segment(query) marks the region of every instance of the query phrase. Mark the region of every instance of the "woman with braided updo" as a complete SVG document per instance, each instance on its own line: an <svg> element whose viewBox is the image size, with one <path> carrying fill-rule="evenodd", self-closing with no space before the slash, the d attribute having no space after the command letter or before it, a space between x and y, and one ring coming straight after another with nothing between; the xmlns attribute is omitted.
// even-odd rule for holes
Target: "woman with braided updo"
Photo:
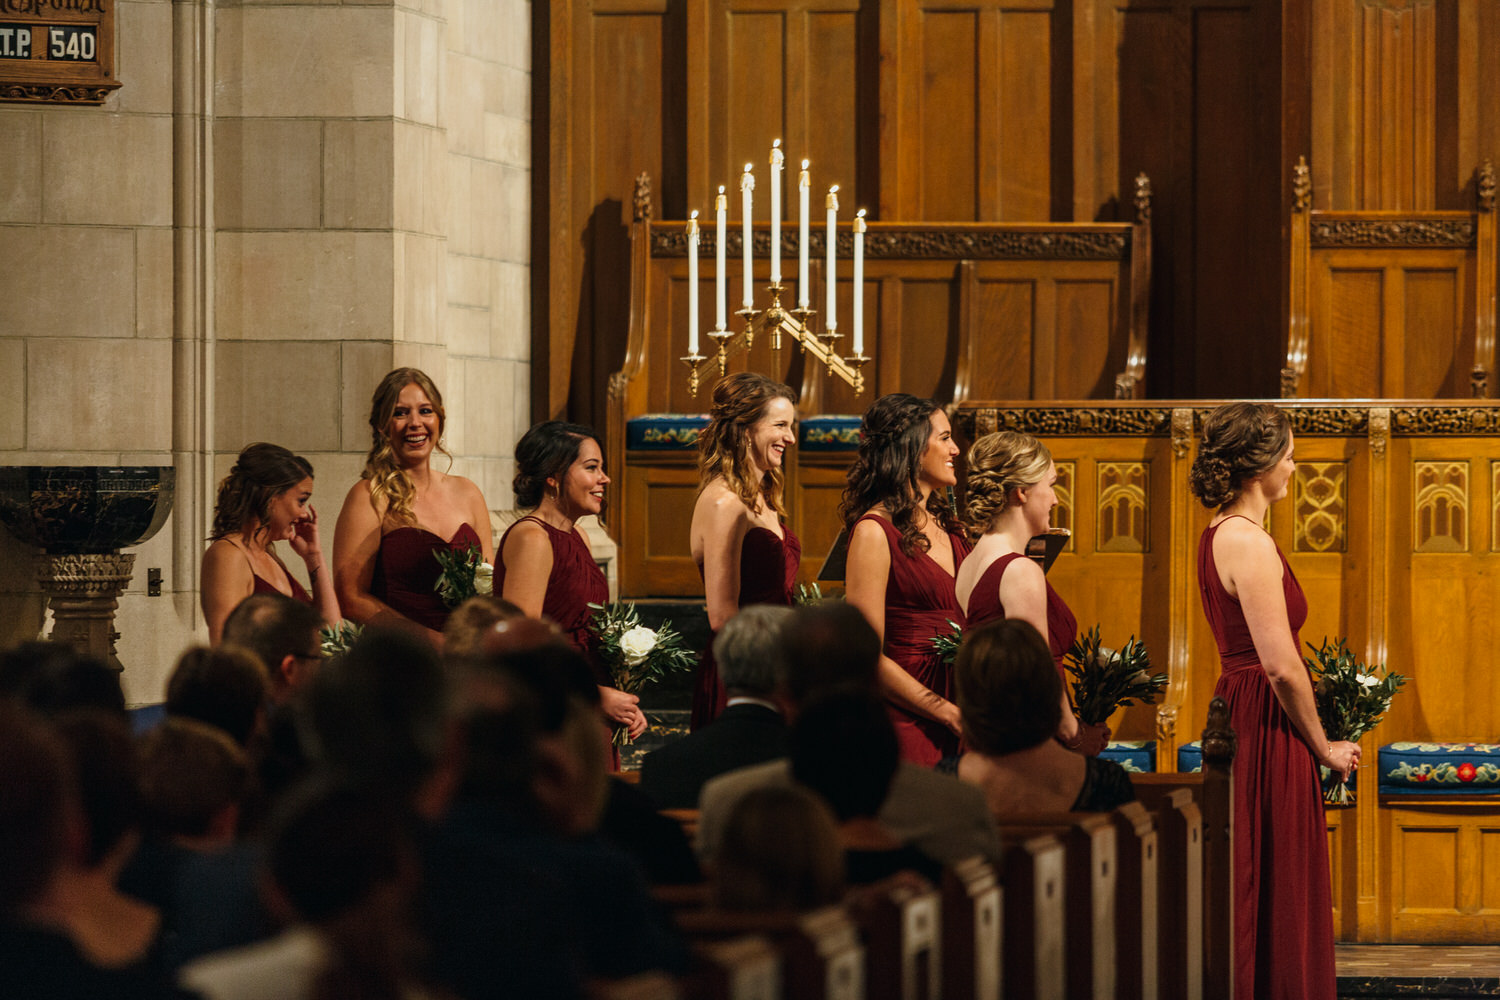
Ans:
<svg viewBox="0 0 1500 1000"><path fill-rule="evenodd" d="M275 444L255 443L244 447L218 491L209 546L203 556L200 584L201 603L212 644L218 645L228 613L250 594L277 592L315 606L328 624L339 621L340 613L331 575L327 570L319 536L317 513L309 502L313 489L313 469L306 460ZM311 593L292 577L275 551L274 542L285 539L305 565L312 589Z"/></svg>
<svg viewBox="0 0 1500 1000"><path fill-rule="evenodd" d="M711 630L716 634L740 609L755 604L791 605L801 557L801 543L786 522L783 501L785 451L795 443L796 395L790 387L754 372L741 372L722 378L715 387L709 422L699 437L699 490L690 525L690 550L704 583L706 607ZM713 721L727 706L727 694L717 672L710 639L695 680L690 726L694 729Z"/></svg>
<svg viewBox="0 0 1500 1000"><path fill-rule="evenodd" d="M1062 661L1077 635L1077 622L1071 610L1048 582L1041 567L1024 555L1029 541L1049 528L1051 510L1056 504L1056 468L1048 449L1035 436L1006 430L983 436L970 447L966 491L966 519L971 536L977 538L971 555L957 577L956 590L970 626L998 619L1024 619L1047 639L1056 668L1063 681L1061 721L1055 737L1066 747L1093 757L1103 750L1109 740L1109 727L1083 724L1075 715L1067 696L1067 674Z"/></svg>
<svg viewBox="0 0 1500 1000"><path fill-rule="evenodd" d="M846 599L863 613L884 643L877 675L898 735L902 758L928 767L957 752L961 722L954 698L952 669L934 652L933 637L949 631L949 620L962 626L964 617L955 595L953 580L968 552L968 544L947 501L946 490L957 483L953 462L958 453L947 416L934 401L898 393L881 397L864 414L857 458L849 472L839 512L849 536L846 566Z"/></svg>
<svg viewBox="0 0 1500 1000"><path fill-rule="evenodd" d="M1215 514L1200 538L1197 569L1203 607L1219 648L1222 672L1214 693L1226 701L1237 740L1234 768L1235 992L1237 1000L1265 997L1333 998L1335 994L1331 893L1324 816L1316 763L1346 777L1358 764L1361 749L1354 742L1329 742L1319 718L1309 672L1301 657L1298 631L1308 616L1305 596L1278 545L1263 528L1270 505L1286 496L1295 470L1292 427L1287 413L1269 404L1242 402L1217 407L1204 421L1202 441L1190 473L1190 490Z"/></svg>
<svg viewBox="0 0 1500 1000"><path fill-rule="evenodd" d="M369 419L373 439L362 477L348 492L336 526L334 562L337 593L346 616L360 623L390 625L417 631L439 647L449 610L434 589L442 569L433 554L440 549L459 551L477 548L485 562L493 562L494 552L488 510L479 488L469 479L436 469L430 459L440 446L446 419L440 392L426 374L415 368L397 368L386 375L374 391Z"/></svg>

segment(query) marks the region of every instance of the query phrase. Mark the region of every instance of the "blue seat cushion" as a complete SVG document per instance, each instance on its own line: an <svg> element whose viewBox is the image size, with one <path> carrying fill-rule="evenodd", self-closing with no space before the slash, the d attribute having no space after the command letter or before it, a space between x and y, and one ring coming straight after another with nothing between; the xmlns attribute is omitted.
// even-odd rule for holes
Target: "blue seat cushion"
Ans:
<svg viewBox="0 0 1500 1000"><path fill-rule="evenodd" d="M1382 794L1437 796L1491 795L1500 793L1500 744L1435 741L1431 742L1395 742L1381 747L1378 752L1379 790Z"/></svg>
<svg viewBox="0 0 1500 1000"><path fill-rule="evenodd" d="M809 417L801 421L799 427L799 445L803 450L820 452L857 450L860 440L861 417L857 415L824 415Z"/></svg>
<svg viewBox="0 0 1500 1000"><path fill-rule="evenodd" d="M135 705L129 709L130 722L133 733L139 736L155 728L166 717L165 703Z"/></svg>
<svg viewBox="0 0 1500 1000"><path fill-rule="evenodd" d="M652 414L629 419L626 425L626 450L689 450L696 449L699 435L708 422L707 414Z"/></svg>
<svg viewBox="0 0 1500 1000"><path fill-rule="evenodd" d="M1192 741L1179 746L1177 753L1177 771L1184 773L1194 773L1202 770L1202 751L1200 741Z"/></svg>
<svg viewBox="0 0 1500 1000"><path fill-rule="evenodd" d="M1145 741L1111 741L1100 754L1100 758L1112 760L1128 772L1154 772L1156 768L1156 743L1153 739Z"/></svg>

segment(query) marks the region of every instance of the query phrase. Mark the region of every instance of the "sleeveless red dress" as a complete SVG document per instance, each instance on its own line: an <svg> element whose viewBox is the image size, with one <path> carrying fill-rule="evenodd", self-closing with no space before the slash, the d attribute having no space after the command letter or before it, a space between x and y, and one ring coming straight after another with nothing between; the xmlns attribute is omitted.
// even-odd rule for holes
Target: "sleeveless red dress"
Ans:
<svg viewBox="0 0 1500 1000"><path fill-rule="evenodd" d="M448 541L427 529L414 526L399 527L382 535L371 582L371 594L394 610L422 626L438 631L442 630L450 611L434 589L442 569L434 555L439 549L464 550L471 546L480 547L480 538L474 528L464 522Z"/></svg>
<svg viewBox="0 0 1500 1000"><path fill-rule="evenodd" d="M503 553L506 540L513 529L524 521L533 521L545 529L551 544L553 561L544 596L542 614L562 630L568 642L587 659L597 684L609 687L616 686L608 668L599 657L596 641L587 627L594 612L588 604L607 604L609 597L607 580L578 530L563 531L534 516L526 516L513 523L501 538L498 552ZM494 592L502 593L507 569L498 553L494 570Z"/></svg>
<svg viewBox="0 0 1500 1000"><path fill-rule="evenodd" d="M1330 878L1323 807L1316 762L1277 699L1259 661L1239 601L1223 588L1212 552L1216 525L1207 528L1200 539L1197 565L1203 608L1218 644L1222 671L1214 693L1227 701L1238 744L1234 762L1235 1000L1333 1000L1336 994ZM1294 646L1301 649L1298 631L1307 618L1306 597L1278 547L1283 569L1283 587Z"/></svg>
<svg viewBox="0 0 1500 1000"><path fill-rule="evenodd" d="M1003 620L1006 616L999 598L1000 583L1006 568L1015 560L1026 557L1019 553L1008 553L993 561L983 572L971 591L966 619L968 628L997 620ZM1053 658L1066 689L1069 679L1062 661L1078 635L1076 617L1050 583L1046 582L1047 641Z"/></svg>
<svg viewBox="0 0 1500 1000"><path fill-rule="evenodd" d="M314 604L313 596L287 571L286 576L291 590L290 597L310 606ZM271 583L252 571L253 583L252 594L280 594L287 596Z"/></svg>
<svg viewBox="0 0 1500 1000"><path fill-rule="evenodd" d="M950 630L949 620L964 628L966 618L956 599L954 580L928 553L920 550L908 558L900 548L901 533L888 519L868 513L859 521L874 520L886 534L890 555L890 568L886 584L884 653L927 688L949 701L954 699L952 666L943 662L933 647L933 638ZM888 701L887 707L897 734L902 759L933 768L942 758L959 752L959 737L945 725L909 711ZM970 549L964 537L949 534L955 572Z"/></svg>
<svg viewBox="0 0 1500 1000"><path fill-rule="evenodd" d="M787 606L792 605L801 557L801 543L788 525L782 524L784 538L767 528L757 525L747 531L742 542L739 581L739 608L760 604ZM727 696L719 677L712 650L714 633L703 653L695 679L689 730L696 730L717 718L725 708ZM703 570L701 564L698 568L701 577Z"/></svg>

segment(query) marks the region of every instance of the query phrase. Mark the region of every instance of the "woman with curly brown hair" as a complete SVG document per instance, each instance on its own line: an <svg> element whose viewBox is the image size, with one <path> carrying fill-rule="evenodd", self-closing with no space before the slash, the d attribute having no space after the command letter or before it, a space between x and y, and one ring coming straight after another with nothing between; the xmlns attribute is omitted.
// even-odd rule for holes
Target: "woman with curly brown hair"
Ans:
<svg viewBox="0 0 1500 1000"><path fill-rule="evenodd" d="M846 565L846 597L866 618L884 642L878 677L897 733L903 758L928 767L957 752L961 722L953 696L953 671L934 651L932 638L948 631L950 620L962 627L965 618L954 593L954 578L970 548L946 500L946 489L957 483L953 463L959 449L953 442L948 417L933 401L899 393L882 396L864 413L856 462L849 472L839 513L850 536Z"/></svg>
<svg viewBox="0 0 1500 1000"><path fill-rule="evenodd" d="M956 591L970 627L998 619L1024 619L1045 637L1063 685L1061 720L1055 737L1069 749L1093 756L1101 752L1108 743L1108 727L1085 725L1078 720L1067 697L1067 675L1062 663L1077 634L1076 618L1036 563L1024 555L1029 541L1049 528L1051 510L1056 504L1056 467L1048 449L1033 435L1003 430L980 437L969 450L965 517L975 547L956 578Z"/></svg>
<svg viewBox="0 0 1500 1000"><path fill-rule="evenodd" d="M1307 618L1307 601L1280 548L1263 527L1271 504L1287 495L1294 471L1292 427L1287 413L1269 404L1241 402L1220 406L1207 417L1189 481L1193 494L1215 514L1199 540L1198 573L1202 604L1219 649L1222 671L1214 693L1226 701L1237 740L1234 769L1235 993L1237 1000L1265 997L1330 998L1335 995L1331 897L1325 825L1317 763L1346 777L1359 764L1360 748L1355 742L1329 742L1319 718L1310 676L1301 656L1299 630Z"/></svg>
<svg viewBox="0 0 1500 1000"><path fill-rule="evenodd" d="M783 462L786 450L795 443L796 396L791 388L760 374L743 371L720 380L714 391L709 423L699 437L699 490L690 527L690 549L703 579L709 624L714 634L743 607L754 604L791 605L801 556L801 543L785 522ZM726 694L713 659L711 638L696 679L690 728L696 729L716 718L726 706Z"/></svg>
<svg viewBox="0 0 1500 1000"><path fill-rule="evenodd" d="M212 645L218 645L229 612L252 593L280 593L316 607L327 623L337 622L341 616L331 573L327 571L319 534L317 513L310 503L313 487L313 469L306 460L282 447L264 442L246 445L218 489L209 546L203 556L200 578L200 598ZM311 593L292 576L275 551L275 541L285 540L304 562L312 589Z"/></svg>
<svg viewBox="0 0 1500 1000"><path fill-rule="evenodd" d="M442 548L459 551L477 547L485 563L494 561L488 509L478 488L469 479L434 469L430 458L440 447L445 420L441 395L427 374L413 368L397 368L384 377L374 393L369 420L373 439L361 480L349 490L336 526L334 553L335 585L344 614L357 622L417 629L439 647L448 609L434 588L442 569L433 554Z"/></svg>

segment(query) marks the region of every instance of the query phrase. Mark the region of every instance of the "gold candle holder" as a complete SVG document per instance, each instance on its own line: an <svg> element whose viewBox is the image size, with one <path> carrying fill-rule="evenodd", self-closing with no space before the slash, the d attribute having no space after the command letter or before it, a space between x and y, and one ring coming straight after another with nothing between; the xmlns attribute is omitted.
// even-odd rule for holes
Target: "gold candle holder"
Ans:
<svg viewBox="0 0 1500 1000"><path fill-rule="evenodd" d="M679 359L689 367L689 374L688 385L691 397L696 397L700 384L699 367L707 358L696 351Z"/></svg>

